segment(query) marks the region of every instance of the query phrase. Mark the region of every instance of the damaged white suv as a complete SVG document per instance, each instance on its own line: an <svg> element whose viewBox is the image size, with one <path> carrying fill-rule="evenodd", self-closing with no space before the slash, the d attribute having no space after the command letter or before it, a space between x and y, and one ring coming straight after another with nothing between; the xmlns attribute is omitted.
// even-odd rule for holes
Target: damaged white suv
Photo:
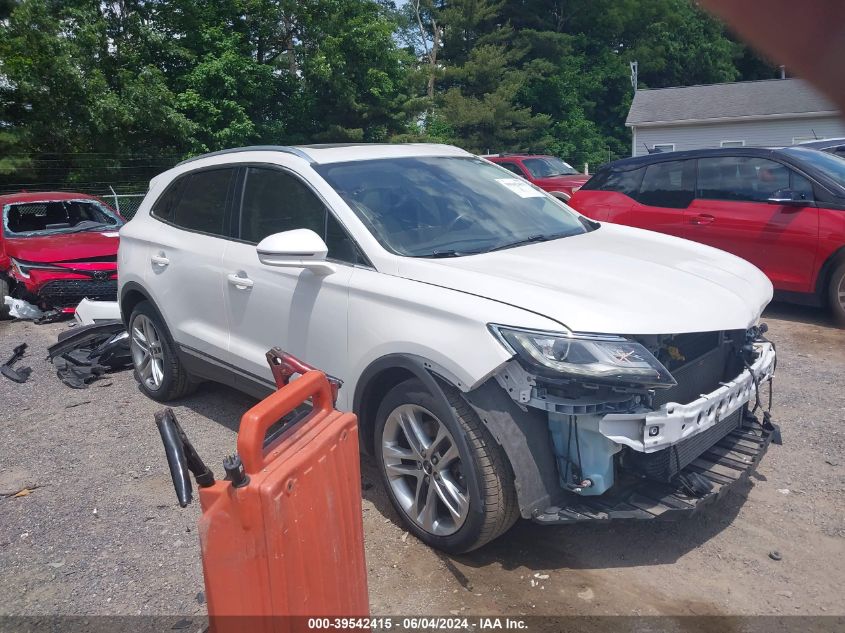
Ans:
<svg viewBox="0 0 845 633"><path fill-rule="evenodd" d="M214 153L187 161L155 178L136 216L120 231L119 302L131 336L136 373L142 389L157 401L179 398L201 380L219 381L259 396L274 389L264 352L275 345L345 381L338 406L358 413L364 448L375 455L392 503L411 530L426 543L454 553L474 549L505 532L520 516L547 524L618 518L668 518L692 512L753 470L776 432L767 415L760 421L751 414L775 368L775 352L757 322L772 293L772 285L754 265L716 249L652 232L591 221L508 171L454 147L435 145L328 145L303 147L253 147Z"/></svg>

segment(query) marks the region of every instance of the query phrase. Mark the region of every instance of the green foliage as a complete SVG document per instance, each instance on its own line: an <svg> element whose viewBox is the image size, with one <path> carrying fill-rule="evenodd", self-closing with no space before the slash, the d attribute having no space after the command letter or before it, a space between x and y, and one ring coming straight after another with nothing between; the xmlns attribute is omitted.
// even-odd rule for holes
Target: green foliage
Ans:
<svg viewBox="0 0 845 633"><path fill-rule="evenodd" d="M389 0L126 0L96 4L86 0L0 0L0 186L134 186L189 154L254 143L299 143L333 141L429 141L453 143L474 151L543 151L558 154L580 168L585 161L595 165L630 152L630 139L624 121L632 96L628 62L639 61L640 88L773 77L774 69L735 40L691 0L406 0L397 7Z"/></svg>

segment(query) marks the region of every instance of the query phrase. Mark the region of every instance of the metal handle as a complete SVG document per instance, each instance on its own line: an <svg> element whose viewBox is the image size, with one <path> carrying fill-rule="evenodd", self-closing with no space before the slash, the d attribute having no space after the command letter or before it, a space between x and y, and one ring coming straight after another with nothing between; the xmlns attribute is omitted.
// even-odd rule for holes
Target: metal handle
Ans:
<svg viewBox="0 0 845 633"><path fill-rule="evenodd" d="M316 371L309 371L296 380L285 386L257 404L244 414L241 420L237 443L237 450L242 460L245 472L249 475L253 475L261 471L267 464L264 448L264 441L267 430L283 417L305 402L310 397L312 401L312 409L307 419L313 421L316 416L325 416L334 410L331 386L324 372Z"/></svg>
<svg viewBox="0 0 845 633"><path fill-rule="evenodd" d="M707 214L701 214L691 218L690 223L696 225L705 225L713 223L715 221L715 217L711 215Z"/></svg>
<svg viewBox="0 0 845 633"><path fill-rule="evenodd" d="M169 259L162 253L162 254L153 255L151 258L151 262L156 265L160 266L165 267L170 263Z"/></svg>
<svg viewBox="0 0 845 633"><path fill-rule="evenodd" d="M252 288L254 286L254 282L247 277L242 277L235 273L231 273L227 275L229 283L239 288L244 289Z"/></svg>

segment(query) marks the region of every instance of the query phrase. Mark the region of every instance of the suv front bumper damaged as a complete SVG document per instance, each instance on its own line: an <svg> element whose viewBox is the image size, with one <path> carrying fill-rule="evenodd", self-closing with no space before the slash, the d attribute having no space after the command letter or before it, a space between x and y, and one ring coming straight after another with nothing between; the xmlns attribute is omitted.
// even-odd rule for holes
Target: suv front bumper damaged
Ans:
<svg viewBox="0 0 845 633"><path fill-rule="evenodd" d="M770 389L776 363L775 347L765 339L753 342L753 355L734 379L718 383L719 387L685 404L670 402L653 408L647 395L621 391L611 399L588 396L576 399L556 397L539 376L534 376L514 360L495 378L521 409L545 411L558 478L559 489L544 506L531 508L531 519L546 524L589 520L675 518L694 512L745 481L756 468L772 440L779 435L767 412L759 418L753 414L760 408L761 393L766 386Z"/></svg>

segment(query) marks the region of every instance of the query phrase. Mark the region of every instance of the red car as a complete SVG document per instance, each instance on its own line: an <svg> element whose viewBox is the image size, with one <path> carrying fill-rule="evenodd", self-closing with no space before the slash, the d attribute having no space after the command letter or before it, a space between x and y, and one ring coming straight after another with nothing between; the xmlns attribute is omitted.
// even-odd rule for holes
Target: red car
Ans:
<svg viewBox="0 0 845 633"><path fill-rule="evenodd" d="M602 167L573 197L569 204L590 218L644 228L704 243L738 255L759 267L771 279L779 299L814 305L828 304L836 317L845 326L845 160L832 154L801 146L776 149L764 148L715 149L654 154L617 161Z"/></svg>
<svg viewBox="0 0 845 633"><path fill-rule="evenodd" d="M500 165L564 201L569 201L574 191L588 181L590 177L581 173L559 158L547 155L513 154L484 155L483 158Z"/></svg>
<svg viewBox="0 0 845 633"><path fill-rule="evenodd" d="M8 316L8 310L1 298L7 295L25 300L46 310L55 308L70 314L84 297L94 300L116 300L118 230L125 221L105 203L91 196L76 193L41 192L0 195L0 212L2 216L2 230L0 234L0 317Z"/></svg>

